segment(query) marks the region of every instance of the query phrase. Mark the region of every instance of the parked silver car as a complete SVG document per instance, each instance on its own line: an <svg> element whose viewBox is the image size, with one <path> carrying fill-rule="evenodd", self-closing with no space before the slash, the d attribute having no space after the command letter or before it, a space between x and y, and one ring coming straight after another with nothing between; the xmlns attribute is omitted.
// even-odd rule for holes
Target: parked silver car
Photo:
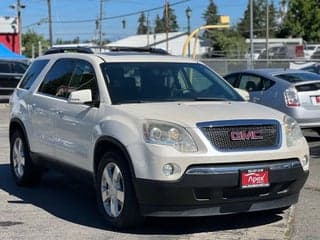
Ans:
<svg viewBox="0 0 320 240"><path fill-rule="evenodd" d="M225 76L226 80L235 87L248 91L250 95L250 101L277 109L291 116L297 120L301 128L308 128L316 130L320 135L320 75L305 71L299 70L277 69L258 69L254 70L246 70L229 74Z"/></svg>

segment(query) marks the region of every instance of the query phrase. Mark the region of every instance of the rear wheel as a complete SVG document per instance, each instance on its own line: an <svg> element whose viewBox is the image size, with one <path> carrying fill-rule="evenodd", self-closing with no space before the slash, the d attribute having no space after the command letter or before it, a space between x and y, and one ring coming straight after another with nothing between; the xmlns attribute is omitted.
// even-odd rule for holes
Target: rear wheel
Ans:
<svg viewBox="0 0 320 240"><path fill-rule="evenodd" d="M124 159L120 153L116 152L106 152L101 159L98 169L96 184L97 197L99 209L108 225L120 229L131 227L136 225L141 222L142 219L139 213L138 205L136 200L129 170Z"/></svg>
<svg viewBox="0 0 320 240"><path fill-rule="evenodd" d="M38 183L41 179L42 174L40 170L34 165L30 156L30 152L24 136L24 135L18 130L13 133L10 144L10 162L11 170L13 174L15 181L18 185L25 186L33 185Z"/></svg>

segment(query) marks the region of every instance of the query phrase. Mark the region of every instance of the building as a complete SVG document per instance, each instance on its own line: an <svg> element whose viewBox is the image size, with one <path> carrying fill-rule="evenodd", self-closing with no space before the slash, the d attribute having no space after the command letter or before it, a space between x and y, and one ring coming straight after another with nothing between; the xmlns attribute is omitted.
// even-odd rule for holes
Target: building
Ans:
<svg viewBox="0 0 320 240"><path fill-rule="evenodd" d="M0 43L4 44L4 45L12 51L16 53L20 53L19 44L19 39L17 18L15 17L0 17Z"/></svg>
<svg viewBox="0 0 320 240"><path fill-rule="evenodd" d="M153 34L135 35L116 41L107 44L107 47L115 47L119 46L134 47L149 47L160 48L166 50L167 46L166 39L166 33L156 33L158 34ZM168 35L168 52L173 55L182 55L183 46L188 36L187 32L169 32ZM190 41L190 48L192 54L194 47L194 43L196 43L195 51L197 56L201 56L207 53L209 49L208 42L201 38L197 39L199 40L195 42L195 38Z"/></svg>

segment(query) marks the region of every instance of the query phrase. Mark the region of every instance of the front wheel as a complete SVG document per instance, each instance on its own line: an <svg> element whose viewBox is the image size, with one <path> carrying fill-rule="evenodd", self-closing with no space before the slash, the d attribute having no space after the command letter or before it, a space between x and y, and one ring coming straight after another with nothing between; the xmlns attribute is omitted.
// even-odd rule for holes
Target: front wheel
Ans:
<svg viewBox="0 0 320 240"><path fill-rule="evenodd" d="M97 198L99 209L108 225L120 229L131 227L137 225L142 219L139 213L138 205L136 200L129 170L125 161L121 154L117 152L107 152L102 156L98 169L96 183Z"/></svg>

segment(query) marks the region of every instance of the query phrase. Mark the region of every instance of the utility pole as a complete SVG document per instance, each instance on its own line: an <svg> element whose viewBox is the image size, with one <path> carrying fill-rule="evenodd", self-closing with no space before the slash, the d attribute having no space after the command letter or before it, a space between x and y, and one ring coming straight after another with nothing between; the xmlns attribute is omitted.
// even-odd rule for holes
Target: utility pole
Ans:
<svg viewBox="0 0 320 240"><path fill-rule="evenodd" d="M149 19L149 12L147 12L147 17L146 21L147 29L147 44L148 48L150 44L150 38L149 40L150 34Z"/></svg>
<svg viewBox="0 0 320 240"><path fill-rule="evenodd" d="M99 48L101 53L102 49L102 35L103 35L102 31L102 27L103 13L103 6L104 0L100 0L100 10L99 25Z"/></svg>
<svg viewBox="0 0 320 240"><path fill-rule="evenodd" d="M52 21L51 6L51 0L47 0L48 8L48 16L49 32L49 44L51 48L53 45L53 38L52 25Z"/></svg>
<svg viewBox="0 0 320 240"><path fill-rule="evenodd" d="M23 53L22 52L22 27L21 12L21 4L20 0L17 0L17 12L18 24L19 40L19 54Z"/></svg>
<svg viewBox="0 0 320 240"><path fill-rule="evenodd" d="M269 2L270 1L266 0L266 53L267 65L269 68Z"/></svg>
<svg viewBox="0 0 320 240"><path fill-rule="evenodd" d="M253 69L254 67L253 61L254 59L254 55L253 57L254 52L253 37L253 0L250 0L250 69Z"/></svg>
<svg viewBox="0 0 320 240"><path fill-rule="evenodd" d="M166 36L166 50L168 53L169 49L168 35L169 29L169 20L168 5L168 0L165 0L165 20Z"/></svg>
<svg viewBox="0 0 320 240"><path fill-rule="evenodd" d="M187 28L188 38L191 32L190 31L190 19L192 11L190 7L188 6L187 10L186 8L187 23ZM191 53L190 48L190 41L188 44L188 57L190 57L190 51Z"/></svg>
<svg viewBox="0 0 320 240"><path fill-rule="evenodd" d="M26 8L24 7L26 6L21 4L21 0L17 0L17 4L15 5L10 5L10 8L15 9L16 7L17 13L17 18L18 30L19 46L19 54L22 54L22 24L21 9Z"/></svg>

